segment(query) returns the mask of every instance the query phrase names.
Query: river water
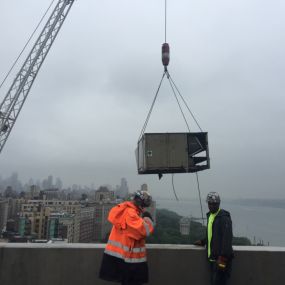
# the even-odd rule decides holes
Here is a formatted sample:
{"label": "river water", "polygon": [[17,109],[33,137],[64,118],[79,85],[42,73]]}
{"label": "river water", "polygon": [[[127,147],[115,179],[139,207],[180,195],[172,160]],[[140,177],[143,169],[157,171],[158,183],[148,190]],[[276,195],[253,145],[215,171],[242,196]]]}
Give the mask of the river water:
{"label": "river water", "polygon": [[[234,236],[244,236],[249,238],[253,244],[263,241],[264,245],[279,246],[285,246],[285,224],[284,220],[285,216],[285,209],[274,208],[270,207],[246,206],[239,205],[229,202],[222,202],[221,207],[231,213],[233,225],[233,230]],[[159,209],[167,209],[173,211],[182,216],[201,217],[201,213],[199,201],[193,200],[180,201],[170,200],[156,200],[158,210]],[[205,203],[203,205],[203,210],[204,216],[208,209]]]}

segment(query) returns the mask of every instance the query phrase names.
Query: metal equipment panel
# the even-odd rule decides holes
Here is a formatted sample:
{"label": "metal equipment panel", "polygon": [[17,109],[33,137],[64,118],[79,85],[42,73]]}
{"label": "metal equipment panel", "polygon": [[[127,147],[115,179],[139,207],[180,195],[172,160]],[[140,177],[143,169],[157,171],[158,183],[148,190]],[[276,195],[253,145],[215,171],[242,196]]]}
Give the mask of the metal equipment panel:
{"label": "metal equipment panel", "polygon": [[145,142],[146,168],[148,169],[167,168],[168,166],[167,147],[168,149],[167,142],[167,137],[163,134],[146,134],[145,137]]}
{"label": "metal equipment panel", "polygon": [[185,169],[185,171],[188,167],[188,153],[187,138],[187,134],[183,133],[168,133],[167,135],[166,133],[167,143],[168,163],[168,167],[170,168]]}

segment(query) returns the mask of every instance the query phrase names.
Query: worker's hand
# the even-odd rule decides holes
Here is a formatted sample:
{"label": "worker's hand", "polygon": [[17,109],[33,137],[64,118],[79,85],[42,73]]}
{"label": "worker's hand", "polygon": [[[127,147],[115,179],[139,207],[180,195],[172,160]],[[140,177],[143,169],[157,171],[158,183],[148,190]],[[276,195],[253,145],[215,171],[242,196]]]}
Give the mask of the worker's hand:
{"label": "worker's hand", "polygon": [[148,211],[144,211],[142,214],[143,219],[144,218],[147,217],[151,219],[153,222],[153,219],[151,215]]}
{"label": "worker's hand", "polygon": [[194,242],[194,245],[199,246],[203,246],[203,244],[201,240],[198,240]]}
{"label": "worker's hand", "polygon": [[226,269],[227,265],[227,258],[222,256],[219,256],[216,262],[217,262],[217,266],[219,270],[224,271]]}

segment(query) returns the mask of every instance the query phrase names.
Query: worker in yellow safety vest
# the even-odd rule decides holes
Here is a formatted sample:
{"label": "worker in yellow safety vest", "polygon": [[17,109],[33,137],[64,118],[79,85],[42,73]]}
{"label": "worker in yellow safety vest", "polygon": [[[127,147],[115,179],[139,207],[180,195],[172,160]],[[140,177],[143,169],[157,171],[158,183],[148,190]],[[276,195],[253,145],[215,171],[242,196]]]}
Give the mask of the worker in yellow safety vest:
{"label": "worker in yellow safety vest", "polygon": [[206,202],[208,203],[209,212],[207,214],[207,234],[205,239],[197,241],[193,244],[201,246],[206,246],[207,251],[207,255],[211,270],[211,285],[226,285],[228,279],[230,275],[232,260],[233,256],[232,241],[233,236],[232,231],[232,224],[231,217],[229,212],[220,208],[220,202],[221,202],[219,194],[216,192],[210,192],[207,196]]}
{"label": "worker in yellow safety vest", "polygon": [[132,200],[124,202],[112,208],[109,214],[108,219],[113,225],[104,253],[99,276],[102,279],[115,282],[118,282],[124,285],[140,285],[148,282],[148,268],[146,254],[145,241],[146,237],[152,233],[154,229],[153,221],[150,213],[144,210],[151,205],[152,199],[148,191],[141,191],[143,190],[135,192]]}

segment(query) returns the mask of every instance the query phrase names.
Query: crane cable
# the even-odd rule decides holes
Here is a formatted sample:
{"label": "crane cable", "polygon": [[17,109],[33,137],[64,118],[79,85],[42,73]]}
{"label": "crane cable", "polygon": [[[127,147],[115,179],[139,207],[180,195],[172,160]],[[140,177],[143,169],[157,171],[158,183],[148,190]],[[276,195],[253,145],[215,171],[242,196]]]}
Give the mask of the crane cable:
{"label": "crane cable", "polygon": [[174,175],[172,172],[172,187],[174,195],[176,199],[176,201],[180,201],[179,200],[176,193],[174,183]]}
{"label": "crane cable", "polygon": [[150,117],[155,103],[158,96],[159,91],[163,80],[165,76],[165,72],[164,72],[161,79],[157,90],[152,103],[149,111],[144,124],[139,137],[138,141],[140,140],[144,133]]}
{"label": "crane cable", "polygon": [[197,190],[198,188],[199,199],[201,214],[201,215],[203,226],[205,225],[204,222],[203,208],[202,206],[201,195],[200,186],[198,173],[196,171]]}
{"label": "crane cable", "polygon": [[26,43],[18,56],[14,61],[12,65],[4,78],[0,85],[0,89],[1,89],[3,85],[6,81],[8,77],[12,71],[22,55],[28,45],[36,32],[47,14],[53,4],[55,0],[52,0],[51,4],[49,6],[42,17],[34,30],[28,39]]}
{"label": "crane cable", "polygon": [[148,123],[153,110],[153,108],[158,96],[163,80],[167,74],[167,78],[171,87],[171,89],[178,105],[186,125],[189,132],[190,132],[190,128],[185,115],[183,111],[177,95],[178,92],[178,94],[193,119],[200,131],[202,132],[202,129],[198,122],[193,113],[189,107],[186,101],[177,87],[177,86],[171,77],[168,70],[164,71],[161,79],[150,108],[147,116],[142,129],[138,140],[140,140],[144,133]]}
{"label": "crane cable", "polygon": [[[171,81],[169,80],[169,81],[171,88],[173,92],[173,94],[176,100],[182,115],[188,130],[190,133],[190,128],[186,118],[184,114],[183,110],[180,103],[178,99],[174,88]],[[167,75],[168,79],[170,78],[170,76],[168,72],[167,70],[168,76]]]}
{"label": "crane cable", "polygon": [[167,41],[166,42],[167,28],[167,0],[165,0],[165,16],[164,14],[165,22],[165,44]]}
{"label": "crane cable", "polygon": [[170,82],[171,82],[177,91],[184,104],[188,110],[191,116],[201,132],[203,132],[202,129],[199,124],[193,113],[189,107],[187,103],[180,92],[178,88],[171,77],[169,73],[168,72],[169,76],[169,78],[168,76]]}

